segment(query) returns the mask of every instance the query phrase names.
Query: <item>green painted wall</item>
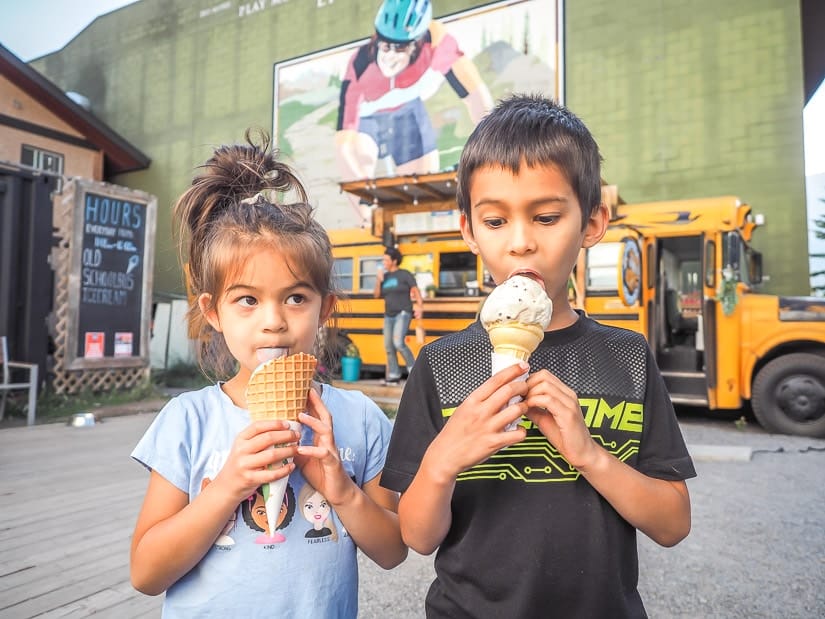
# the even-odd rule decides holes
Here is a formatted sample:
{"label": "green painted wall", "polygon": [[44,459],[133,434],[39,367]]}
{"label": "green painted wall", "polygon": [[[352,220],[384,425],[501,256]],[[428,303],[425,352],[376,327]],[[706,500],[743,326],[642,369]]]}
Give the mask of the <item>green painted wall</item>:
{"label": "green painted wall", "polygon": [[[807,255],[802,146],[802,83],[799,2],[795,0],[629,0],[566,0],[566,102],[589,124],[605,155],[604,177],[629,201],[739,194],[769,219],[759,241],[774,292],[807,292]],[[215,145],[240,140],[246,127],[259,126],[271,131],[273,63],[368,36],[379,0],[200,0],[143,0],[97,19],[62,50],[31,63],[62,88],[89,96],[96,114],[153,159],[149,170],[120,176],[112,181],[153,193],[159,198],[155,291],[182,292],[171,228],[170,206],[190,181],[193,168],[207,158]],[[435,0],[435,15],[444,15],[485,3],[468,0]]]}
{"label": "green painted wall", "polygon": [[628,202],[737,194],[766,216],[766,225],[757,231],[755,246],[764,253],[765,271],[770,277],[766,292],[808,294],[807,222],[805,205],[802,120],[803,94],[799,3],[794,0],[629,0],[620,4],[610,0],[567,1],[566,103],[584,119],[598,140],[605,159],[603,178],[618,185],[621,196]]}

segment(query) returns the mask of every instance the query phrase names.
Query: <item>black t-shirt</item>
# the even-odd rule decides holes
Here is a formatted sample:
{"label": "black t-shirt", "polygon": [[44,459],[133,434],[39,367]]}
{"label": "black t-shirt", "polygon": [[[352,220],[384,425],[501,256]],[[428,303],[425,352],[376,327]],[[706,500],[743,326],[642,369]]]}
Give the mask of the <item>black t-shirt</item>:
{"label": "black t-shirt", "polygon": [[391,272],[387,272],[384,277],[381,287],[381,294],[385,301],[385,314],[389,316],[394,316],[403,310],[412,313],[412,303],[410,295],[411,289],[417,286],[415,278],[409,271],[402,269],[398,269]]}
{"label": "black t-shirt", "polygon": [[[558,452],[536,428],[528,428],[526,439],[460,475],[452,495],[452,524],[435,557],[436,577],[426,599],[427,618],[552,617],[592,619],[647,616],[637,590],[638,570],[636,531]],[[637,333],[598,324],[582,315],[573,326],[548,333],[530,359],[531,371],[547,368],[576,392],[593,439],[621,460],[650,477],[681,481],[696,475],[662,379],[645,339]],[[491,374],[491,343],[478,321],[466,329],[423,347],[402,396],[381,481],[385,487],[404,493],[417,471],[423,454],[455,408]]]}

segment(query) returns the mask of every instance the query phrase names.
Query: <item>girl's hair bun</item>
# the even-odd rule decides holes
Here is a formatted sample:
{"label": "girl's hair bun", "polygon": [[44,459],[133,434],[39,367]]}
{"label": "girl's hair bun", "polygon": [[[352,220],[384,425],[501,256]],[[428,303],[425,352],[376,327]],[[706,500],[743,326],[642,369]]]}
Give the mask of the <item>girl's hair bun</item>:
{"label": "girl's hair bun", "polygon": [[[210,158],[201,166],[191,185],[180,197],[176,203],[173,211],[181,244],[181,262],[197,260],[193,248],[201,247],[210,231],[211,224],[218,220],[222,214],[234,212],[243,201],[255,201],[255,195],[264,193],[269,203],[283,202],[275,199],[275,194],[295,194],[299,203],[306,203],[308,199],[304,187],[288,165],[278,160],[278,151],[271,149],[271,140],[266,131],[246,129],[245,144],[230,144],[217,147]],[[184,252],[185,239],[188,239],[189,252]]]}

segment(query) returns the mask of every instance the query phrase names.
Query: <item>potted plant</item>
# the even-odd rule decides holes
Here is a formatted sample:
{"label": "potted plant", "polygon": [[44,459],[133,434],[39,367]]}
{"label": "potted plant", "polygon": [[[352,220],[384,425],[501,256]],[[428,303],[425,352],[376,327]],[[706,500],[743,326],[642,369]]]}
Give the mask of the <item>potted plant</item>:
{"label": "potted plant", "polygon": [[434,284],[430,284],[426,286],[425,291],[427,298],[435,298],[437,290],[437,288]]}
{"label": "potted plant", "polygon": [[342,380],[349,382],[354,382],[358,380],[360,376],[360,368],[362,362],[358,348],[352,341],[348,341],[344,349],[343,356],[341,360],[341,368]]}

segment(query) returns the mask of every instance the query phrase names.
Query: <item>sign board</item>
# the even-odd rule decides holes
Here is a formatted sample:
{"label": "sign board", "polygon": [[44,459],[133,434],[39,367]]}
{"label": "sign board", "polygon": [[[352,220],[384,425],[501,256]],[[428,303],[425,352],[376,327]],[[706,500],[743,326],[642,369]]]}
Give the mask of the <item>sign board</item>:
{"label": "sign board", "polygon": [[116,368],[149,366],[149,327],[151,316],[151,297],[157,200],[151,195],[119,186],[82,179],[73,179],[64,191],[74,192],[74,201],[70,256],[66,369]]}
{"label": "sign board", "polygon": [[460,230],[460,214],[458,209],[446,211],[431,211],[415,213],[400,213],[395,215],[394,230],[397,235],[418,234],[458,231]]}

